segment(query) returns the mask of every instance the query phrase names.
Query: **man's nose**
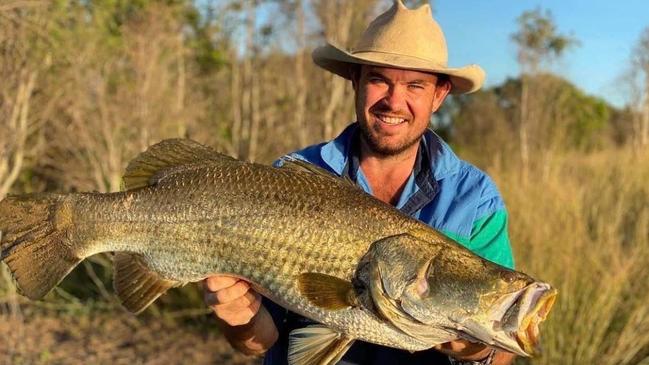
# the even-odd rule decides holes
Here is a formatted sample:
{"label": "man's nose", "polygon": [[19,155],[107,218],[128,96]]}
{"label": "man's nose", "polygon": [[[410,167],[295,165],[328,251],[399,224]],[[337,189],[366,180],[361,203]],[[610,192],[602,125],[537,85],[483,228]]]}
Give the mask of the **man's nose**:
{"label": "man's nose", "polygon": [[394,85],[389,87],[384,98],[385,104],[390,107],[391,110],[403,110],[405,105],[405,87],[398,85]]}

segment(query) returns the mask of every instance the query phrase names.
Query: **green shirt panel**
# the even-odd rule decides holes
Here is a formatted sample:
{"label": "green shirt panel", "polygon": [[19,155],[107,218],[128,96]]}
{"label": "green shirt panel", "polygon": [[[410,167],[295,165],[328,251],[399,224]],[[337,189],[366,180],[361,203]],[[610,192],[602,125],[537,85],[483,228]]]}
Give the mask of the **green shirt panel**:
{"label": "green shirt panel", "polygon": [[466,247],[473,252],[486,259],[511,269],[514,269],[514,261],[510,241],[508,235],[508,216],[506,210],[499,210],[491,214],[474,222],[470,237],[464,237],[448,231],[441,231],[446,235]]}

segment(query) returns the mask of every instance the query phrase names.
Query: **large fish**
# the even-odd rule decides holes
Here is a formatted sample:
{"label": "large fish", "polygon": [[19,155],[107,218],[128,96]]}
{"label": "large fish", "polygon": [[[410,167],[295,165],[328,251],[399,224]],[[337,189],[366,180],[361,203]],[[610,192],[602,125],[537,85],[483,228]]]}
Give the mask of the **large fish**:
{"label": "large fish", "polygon": [[281,168],[243,162],[221,154],[189,140],[167,140],[153,146],[130,163],[124,178],[126,192],[110,193],[39,194],[8,197],[0,203],[1,258],[10,269],[22,294],[32,299],[42,298],[85,258],[101,252],[114,252],[114,288],[124,307],[138,314],[168,289],[201,280],[213,274],[226,274],[244,278],[260,293],[287,308],[322,324],[293,331],[290,336],[289,362],[293,364],[323,364],[336,362],[356,339],[417,352],[459,338],[477,341],[524,356],[532,355],[538,343],[539,323],[544,320],[554,301],[557,292],[549,285],[481,258],[435,230],[368,195],[348,181],[299,160],[287,160]]}

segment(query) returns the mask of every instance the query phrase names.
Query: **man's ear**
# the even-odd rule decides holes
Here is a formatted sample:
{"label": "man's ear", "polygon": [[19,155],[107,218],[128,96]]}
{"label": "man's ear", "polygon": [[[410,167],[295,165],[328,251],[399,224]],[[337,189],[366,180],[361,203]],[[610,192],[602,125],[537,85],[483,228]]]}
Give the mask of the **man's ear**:
{"label": "man's ear", "polygon": [[445,78],[436,84],[433,98],[432,111],[433,113],[437,111],[442,104],[445,99],[451,91],[452,85],[449,79]]}

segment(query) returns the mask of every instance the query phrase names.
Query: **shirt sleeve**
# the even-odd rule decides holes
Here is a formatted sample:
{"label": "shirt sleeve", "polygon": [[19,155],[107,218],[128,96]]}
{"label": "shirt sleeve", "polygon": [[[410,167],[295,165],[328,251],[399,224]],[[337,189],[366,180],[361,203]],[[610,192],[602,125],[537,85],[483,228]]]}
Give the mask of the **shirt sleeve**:
{"label": "shirt sleeve", "polygon": [[505,209],[501,209],[474,222],[472,232],[467,247],[481,256],[500,265],[513,269],[515,265],[511,246],[508,234],[508,216]]}

